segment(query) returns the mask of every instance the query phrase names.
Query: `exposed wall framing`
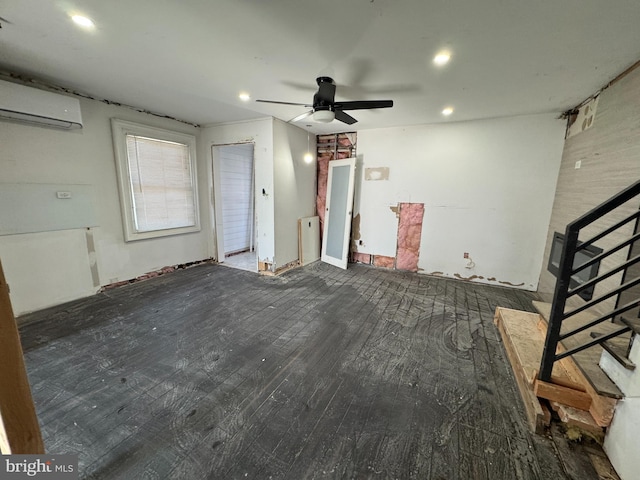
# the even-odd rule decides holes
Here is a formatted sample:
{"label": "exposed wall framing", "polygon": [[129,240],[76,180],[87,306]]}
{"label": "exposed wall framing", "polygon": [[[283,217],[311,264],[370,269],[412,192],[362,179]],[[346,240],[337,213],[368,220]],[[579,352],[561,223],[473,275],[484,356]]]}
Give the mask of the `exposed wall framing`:
{"label": "exposed wall framing", "polygon": [[322,236],[326,203],[327,184],[328,178],[329,162],[333,160],[356,157],[356,152],[357,136],[356,132],[350,132],[348,133],[342,133],[322,135],[317,135],[317,179],[318,185],[316,202],[318,215],[320,218],[320,235]]}

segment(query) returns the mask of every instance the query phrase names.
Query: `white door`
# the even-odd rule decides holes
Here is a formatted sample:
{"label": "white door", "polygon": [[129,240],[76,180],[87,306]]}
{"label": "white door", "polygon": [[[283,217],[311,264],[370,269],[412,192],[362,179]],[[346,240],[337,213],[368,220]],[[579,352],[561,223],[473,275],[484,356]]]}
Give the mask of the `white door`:
{"label": "white door", "polygon": [[353,203],[355,168],[356,158],[330,161],[329,166],[326,205],[323,233],[323,240],[321,260],[325,262],[343,269],[347,268]]}

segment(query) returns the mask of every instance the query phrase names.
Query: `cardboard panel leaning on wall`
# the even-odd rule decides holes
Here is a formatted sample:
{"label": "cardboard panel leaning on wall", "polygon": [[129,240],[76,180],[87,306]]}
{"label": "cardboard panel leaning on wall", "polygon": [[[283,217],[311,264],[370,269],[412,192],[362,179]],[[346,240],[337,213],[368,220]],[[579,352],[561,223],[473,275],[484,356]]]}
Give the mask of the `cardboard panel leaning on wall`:
{"label": "cardboard panel leaning on wall", "polygon": [[[101,285],[129,279],[165,266],[200,260],[209,257],[207,235],[210,230],[208,218],[202,214],[202,232],[134,242],[124,242],[110,121],[114,116],[143,124],[198,135],[198,129],[186,124],[87,99],[81,99],[84,128],[80,130],[63,131],[15,123],[3,122],[0,129],[0,177],[7,183],[77,184],[91,186],[97,200],[94,205],[97,227],[91,228],[89,240],[85,229],[78,229],[0,237],[0,255],[5,265],[5,273],[11,288],[12,301],[17,315],[96,293]],[[199,180],[201,211],[208,211],[206,175],[199,174]],[[206,172],[206,159],[199,155],[198,172]]]}
{"label": "cardboard panel leaning on wall", "polygon": [[[538,291],[545,300],[551,302],[556,279],[546,268],[554,232],[564,233],[567,224],[622,190],[640,178],[640,137],[636,134],[640,128],[640,69],[636,68],[604,90],[600,95],[592,125],[587,129],[566,139],[546,244],[543,267]],[[615,217],[605,218],[593,227],[585,229],[579,238],[583,240],[594,235],[624,216],[638,208],[638,202],[629,202]],[[633,225],[629,225],[618,232],[599,240],[595,245],[605,250],[621,242],[623,236],[630,236]],[[601,273],[626,260],[627,248],[605,260],[601,266]],[[616,275],[596,286],[594,297],[620,284],[620,275]],[[613,301],[596,306],[593,313],[603,313],[612,306]],[[575,306],[585,302],[574,297],[569,304]]]}
{"label": "cardboard panel leaning on wall", "polygon": [[[396,256],[397,222],[395,210],[400,202],[424,203],[425,207],[418,267],[420,272],[439,274],[456,278],[514,286],[535,291],[541,266],[545,240],[562,148],[564,123],[549,114],[465,122],[360,131],[358,137],[358,156],[364,161],[358,174],[363,175],[366,168],[389,167],[389,181],[362,181],[359,202],[361,245],[358,250],[365,254]],[[474,265],[471,269],[469,259],[462,258],[465,252],[469,253]]]}

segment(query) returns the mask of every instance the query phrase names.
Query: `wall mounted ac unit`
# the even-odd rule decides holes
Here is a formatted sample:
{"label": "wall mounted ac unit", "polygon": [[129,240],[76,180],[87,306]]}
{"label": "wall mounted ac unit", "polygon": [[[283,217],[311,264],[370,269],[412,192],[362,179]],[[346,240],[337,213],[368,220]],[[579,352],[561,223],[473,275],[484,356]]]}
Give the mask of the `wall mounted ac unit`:
{"label": "wall mounted ac unit", "polygon": [[82,120],[79,100],[76,98],[0,80],[0,119],[47,127],[66,129],[73,129],[82,128]]}

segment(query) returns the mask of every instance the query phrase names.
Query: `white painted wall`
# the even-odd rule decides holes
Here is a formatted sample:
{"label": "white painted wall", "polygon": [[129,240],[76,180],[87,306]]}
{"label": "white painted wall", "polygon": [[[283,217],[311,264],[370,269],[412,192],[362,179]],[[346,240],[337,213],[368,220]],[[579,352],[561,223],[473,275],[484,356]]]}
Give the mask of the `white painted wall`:
{"label": "white painted wall", "polygon": [[308,137],[306,131],[292,125],[275,119],[274,124],[274,161],[275,201],[275,268],[279,268],[291,262],[298,260],[298,219],[315,215],[316,175],[316,165],[315,161],[307,165],[303,158],[308,148],[315,153],[315,136]]}
{"label": "white painted wall", "polygon": [[[424,273],[437,273],[451,277],[474,277],[474,281],[511,285],[533,291],[537,286],[563,145],[565,122],[555,119],[556,115],[547,114],[445,124],[358,131],[358,184],[355,215],[361,214],[360,231],[363,244],[358,247],[358,252],[396,257],[397,220],[390,208],[401,202],[425,203],[425,210],[418,267]],[[388,181],[363,181],[363,174],[366,167],[390,167],[390,176]],[[467,269],[463,252],[468,252],[475,263],[475,268]]]}
{"label": "white painted wall", "polygon": [[[213,178],[213,184],[210,184],[209,198],[213,198],[216,204],[221,205],[221,200],[217,198],[221,189],[216,176],[212,174],[213,159],[212,154],[212,146],[245,143],[254,143],[255,185],[256,230],[256,250],[259,261],[273,263],[275,254],[274,211],[274,168],[273,153],[274,149],[273,138],[273,119],[267,118],[252,121],[232,123],[203,127],[201,133],[201,143],[207,152],[209,178]],[[214,221],[221,221],[220,214]],[[215,258],[224,258],[219,253]],[[222,229],[216,229],[219,233]]]}
{"label": "white painted wall", "polygon": [[[640,369],[628,370],[621,365],[607,352],[603,350],[600,362],[600,366],[605,372],[609,378],[613,380],[626,397],[617,403],[612,423],[607,429],[604,445],[605,450],[613,466],[622,480],[632,480],[637,478],[640,471],[640,442],[638,442],[638,433],[640,429]],[[640,365],[640,339],[636,336],[629,355],[629,360],[636,365]]]}
{"label": "white painted wall", "polygon": [[[60,232],[47,232],[0,237],[0,254],[11,291],[11,299],[16,315],[86,296],[96,292],[101,285],[132,278],[164,266],[179,264],[208,258],[210,249],[207,234],[210,230],[208,218],[202,215],[202,232],[126,243],[123,238],[110,119],[114,117],[191,134],[198,136],[198,129],[182,123],[87,99],[80,99],[85,128],[75,131],[63,131],[0,121],[0,183],[62,183],[91,185],[95,193],[95,209],[98,227],[91,229],[95,246],[95,253],[88,246],[85,230],[68,230]],[[208,212],[206,176],[200,174],[199,189],[202,212]],[[206,172],[207,160],[199,149],[198,172]],[[95,266],[93,276],[90,269],[92,262]]]}
{"label": "white painted wall", "polygon": [[638,433],[640,429],[640,397],[626,397],[618,402],[612,422],[607,430],[607,434],[605,438],[604,448],[610,460],[616,471],[622,480],[634,480],[638,478],[638,472],[640,472],[640,443],[638,440]]}
{"label": "white painted wall", "polygon": [[89,256],[84,231],[79,229],[60,231],[6,236],[0,237],[0,256],[10,289],[10,295],[15,315],[94,294],[100,286],[93,283]]}

